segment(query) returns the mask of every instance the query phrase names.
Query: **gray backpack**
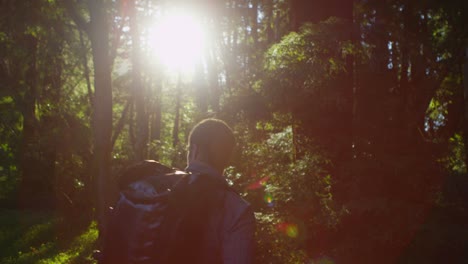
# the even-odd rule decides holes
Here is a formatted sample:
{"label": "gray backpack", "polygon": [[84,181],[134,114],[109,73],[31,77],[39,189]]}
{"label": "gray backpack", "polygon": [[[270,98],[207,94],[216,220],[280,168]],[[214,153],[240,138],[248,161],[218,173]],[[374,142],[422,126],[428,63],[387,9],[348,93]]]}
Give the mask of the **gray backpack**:
{"label": "gray backpack", "polygon": [[115,207],[110,211],[107,235],[103,246],[102,263],[136,263],[140,264],[175,263],[221,263],[221,252],[206,252],[204,245],[206,241],[207,228],[211,215],[217,210],[222,210],[225,191],[229,188],[224,180],[214,179],[204,174],[192,174],[174,170],[154,161],[143,161],[126,169],[119,180],[120,197]]}

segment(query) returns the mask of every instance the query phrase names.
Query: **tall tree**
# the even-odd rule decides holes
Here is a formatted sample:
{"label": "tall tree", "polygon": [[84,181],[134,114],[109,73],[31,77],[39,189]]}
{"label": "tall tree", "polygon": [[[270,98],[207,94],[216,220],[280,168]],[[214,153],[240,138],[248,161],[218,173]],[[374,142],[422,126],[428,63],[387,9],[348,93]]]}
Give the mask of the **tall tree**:
{"label": "tall tree", "polygon": [[[465,153],[468,153],[468,48],[466,48],[464,56],[463,75],[464,95],[464,102],[463,129],[464,139],[465,149]],[[468,154],[465,154],[465,164],[467,164],[468,166]]]}
{"label": "tall tree", "polygon": [[136,111],[136,133],[135,158],[138,160],[142,160],[146,158],[147,154],[148,134],[149,132],[148,115],[146,111],[146,103],[145,99],[146,97],[145,88],[142,81],[141,64],[140,58],[141,58],[140,48],[141,49],[140,39],[139,22],[137,19],[138,15],[135,0],[131,0],[126,3],[128,3],[130,26],[132,45],[132,82],[133,94]]}
{"label": "tall tree", "polygon": [[90,20],[86,21],[82,15],[78,3],[72,0],[64,0],[64,4],[67,10],[77,25],[86,32],[91,43],[94,71],[94,99],[92,125],[94,143],[93,148],[94,161],[93,165],[94,191],[96,199],[96,208],[99,232],[100,237],[105,235],[106,212],[110,201],[110,161],[112,146],[111,142],[112,128],[112,91],[111,64],[109,38],[110,33],[109,28],[110,19],[106,1],[87,1],[87,8]]}
{"label": "tall tree", "polygon": [[111,146],[112,124],[112,91],[111,68],[111,62],[109,54],[109,18],[104,1],[89,1],[90,22],[89,27],[89,35],[92,48],[94,68],[95,101],[100,102],[94,104],[93,113],[94,156],[95,175],[97,203],[96,206],[98,223],[101,236],[105,235],[106,214],[109,203],[110,169]]}

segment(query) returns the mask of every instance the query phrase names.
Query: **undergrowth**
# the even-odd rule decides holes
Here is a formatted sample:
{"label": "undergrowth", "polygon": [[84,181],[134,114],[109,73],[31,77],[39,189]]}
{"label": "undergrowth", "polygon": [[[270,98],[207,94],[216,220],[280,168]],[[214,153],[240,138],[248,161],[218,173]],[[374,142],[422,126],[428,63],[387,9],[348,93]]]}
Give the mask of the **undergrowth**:
{"label": "undergrowth", "polygon": [[96,263],[91,256],[95,243],[98,234],[95,222],[84,221],[80,219],[66,220],[57,216],[53,213],[49,212],[6,210],[0,210],[0,248],[2,248],[0,255],[0,263],[7,264],[27,264],[31,263],[46,264],[53,264],[65,263],[70,264],[77,263]]}

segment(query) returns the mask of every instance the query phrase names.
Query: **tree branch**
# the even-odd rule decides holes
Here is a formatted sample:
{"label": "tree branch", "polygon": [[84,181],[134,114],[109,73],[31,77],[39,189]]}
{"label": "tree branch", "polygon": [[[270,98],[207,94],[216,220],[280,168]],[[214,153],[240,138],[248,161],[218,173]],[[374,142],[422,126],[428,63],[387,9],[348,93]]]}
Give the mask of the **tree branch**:
{"label": "tree branch", "polygon": [[130,97],[126,104],[121,116],[121,117],[118,122],[111,140],[111,149],[113,149],[116,141],[122,130],[125,123],[125,120],[129,109],[132,102],[132,98]]}

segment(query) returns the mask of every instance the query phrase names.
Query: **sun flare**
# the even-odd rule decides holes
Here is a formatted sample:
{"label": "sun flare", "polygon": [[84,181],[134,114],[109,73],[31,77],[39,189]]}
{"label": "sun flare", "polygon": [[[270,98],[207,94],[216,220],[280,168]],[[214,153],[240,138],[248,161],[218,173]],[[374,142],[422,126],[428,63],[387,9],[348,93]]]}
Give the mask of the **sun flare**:
{"label": "sun flare", "polygon": [[149,37],[151,53],[155,58],[169,73],[176,74],[189,74],[193,71],[196,64],[201,63],[203,58],[208,37],[207,31],[203,27],[201,19],[188,12],[180,10],[175,10],[165,14],[158,19],[151,28]]}

